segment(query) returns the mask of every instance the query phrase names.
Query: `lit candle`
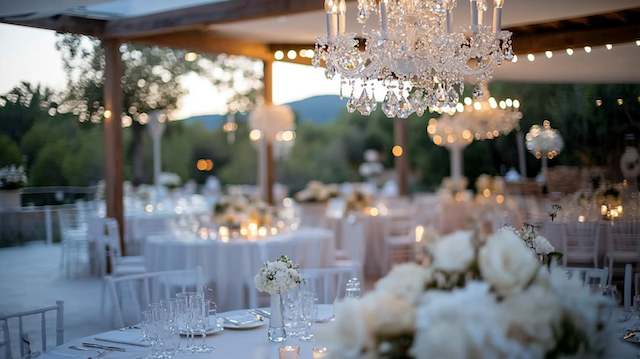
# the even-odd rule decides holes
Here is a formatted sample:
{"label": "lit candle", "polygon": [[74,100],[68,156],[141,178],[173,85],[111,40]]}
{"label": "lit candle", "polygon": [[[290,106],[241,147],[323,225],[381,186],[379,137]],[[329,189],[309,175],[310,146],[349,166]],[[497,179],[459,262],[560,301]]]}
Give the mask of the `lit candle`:
{"label": "lit candle", "polygon": [[340,0],[338,7],[338,32],[343,35],[346,31],[346,1],[344,0]]}
{"label": "lit candle", "polygon": [[279,359],[299,359],[300,346],[291,345],[287,345],[285,346],[281,346],[279,349]]}
{"label": "lit candle", "polygon": [[388,27],[387,4],[387,0],[380,0],[379,4],[380,22],[380,26],[383,39],[384,38],[386,38],[388,31]]}
{"label": "lit candle", "polygon": [[496,32],[500,32],[501,30],[501,25],[502,9],[504,2],[504,0],[495,0],[494,3],[493,25],[493,31]]}
{"label": "lit candle", "polygon": [[478,5],[477,0],[470,0],[471,28],[471,29],[473,33],[477,33],[478,29]]}
{"label": "lit candle", "polygon": [[321,359],[328,358],[328,349],[325,347],[314,347],[312,351],[312,359]]}

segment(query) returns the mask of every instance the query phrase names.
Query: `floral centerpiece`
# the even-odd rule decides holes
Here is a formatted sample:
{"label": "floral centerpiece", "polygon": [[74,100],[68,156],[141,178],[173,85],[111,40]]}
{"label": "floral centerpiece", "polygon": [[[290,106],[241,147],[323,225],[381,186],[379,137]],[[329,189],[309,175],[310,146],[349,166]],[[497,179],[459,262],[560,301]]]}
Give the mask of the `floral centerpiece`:
{"label": "floral centerpiece", "polygon": [[517,230],[511,227],[504,227],[500,230],[509,230],[514,232],[523,241],[533,254],[537,256],[541,263],[548,265],[550,265],[554,257],[557,261],[562,258],[563,254],[557,251],[554,247],[545,237],[538,235],[534,225],[525,223],[521,229]]}
{"label": "floral centerpiece", "polygon": [[304,189],[296,193],[295,197],[296,201],[300,202],[309,203],[324,203],[330,199],[337,197],[339,193],[337,185],[333,184],[324,184],[318,181],[310,181]]}
{"label": "floral centerpiece", "polygon": [[623,206],[621,193],[622,192],[619,186],[611,185],[603,187],[596,192],[595,196],[596,202],[600,207],[600,213],[603,219],[609,220],[613,220],[623,215]]}
{"label": "floral centerpiece", "polygon": [[0,168],[0,190],[16,190],[21,188],[25,186],[27,182],[27,178],[26,173],[23,167],[19,166],[12,165]]}
{"label": "floral centerpiece", "polygon": [[336,319],[319,334],[320,340],[327,344],[332,358],[513,358],[604,357],[611,336],[604,314],[611,304],[605,297],[592,293],[577,277],[569,278],[561,267],[542,265],[524,241],[512,230],[500,230],[484,239],[468,231],[454,232],[433,242],[429,249],[430,260],[423,265],[411,263],[396,266],[387,276],[376,283],[374,290],[360,299],[348,298],[336,306]]}
{"label": "floral centerpiece", "polygon": [[214,222],[220,226],[225,226],[231,229],[239,229],[242,222],[246,217],[246,213],[250,205],[250,202],[248,198],[242,195],[229,195],[225,196],[222,196],[216,200],[213,210]]}
{"label": "floral centerpiece", "polygon": [[254,279],[256,287],[260,292],[271,294],[271,314],[269,323],[268,336],[269,340],[273,342],[281,342],[286,339],[286,335],[283,312],[284,308],[282,295],[287,291],[298,287],[303,280],[298,270],[298,266],[288,256],[280,256],[276,261],[268,262],[263,265],[257,274]]}
{"label": "floral centerpiece", "polygon": [[370,195],[361,190],[356,188],[347,196],[346,201],[346,210],[350,212],[364,212],[368,208],[372,206],[374,201]]}

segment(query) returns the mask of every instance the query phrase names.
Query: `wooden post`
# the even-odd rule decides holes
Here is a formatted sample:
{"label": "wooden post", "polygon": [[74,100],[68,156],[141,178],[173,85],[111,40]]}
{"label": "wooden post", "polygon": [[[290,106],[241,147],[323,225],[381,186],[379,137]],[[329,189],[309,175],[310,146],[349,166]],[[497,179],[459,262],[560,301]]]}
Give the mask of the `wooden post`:
{"label": "wooden post", "polygon": [[119,50],[120,42],[114,38],[102,41],[105,57],[104,108],[105,106],[104,123],[105,183],[105,192],[107,212],[107,217],[116,219],[118,223],[122,256],[126,254],[124,235],[123,184],[123,151],[121,115],[122,111],[122,89],[121,80],[123,71],[120,51]]}
{"label": "wooden post", "polygon": [[394,118],[394,140],[395,146],[400,146],[402,150],[399,157],[394,154],[394,164],[396,172],[399,195],[404,196],[408,195],[408,174],[409,170],[408,161],[407,145],[406,136],[407,136],[406,129],[406,120],[404,119]]}
{"label": "wooden post", "polygon": [[[259,161],[262,163],[259,166],[259,180],[262,199],[269,204],[274,204],[273,188],[275,181],[275,163],[273,157],[273,146],[272,139],[264,138],[262,139],[263,143],[260,147]],[[263,77],[264,95],[263,93],[265,105],[272,105],[272,61],[268,60],[264,60],[263,63],[264,73]]]}

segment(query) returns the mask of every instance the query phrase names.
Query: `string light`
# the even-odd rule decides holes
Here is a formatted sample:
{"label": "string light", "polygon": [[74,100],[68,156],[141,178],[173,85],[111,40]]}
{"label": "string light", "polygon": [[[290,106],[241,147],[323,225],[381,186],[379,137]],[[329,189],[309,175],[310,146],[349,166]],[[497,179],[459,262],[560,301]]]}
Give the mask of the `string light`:
{"label": "string light", "polygon": [[290,50],[287,52],[287,56],[290,60],[294,60],[297,56],[297,54],[295,50]]}
{"label": "string light", "polygon": [[545,50],[545,55],[548,59],[552,58],[553,54],[553,52],[548,50],[546,52]]}
{"label": "string light", "polygon": [[392,149],[392,153],[394,157],[401,157],[403,154],[403,150],[402,146],[398,145],[394,145]]}
{"label": "string light", "polygon": [[535,56],[533,54],[529,53],[527,56],[527,59],[531,62],[533,62],[535,60]]}
{"label": "string light", "polygon": [[606,44],[605,46],[607,50],[611,50],[613,46],[611,45],[613,44]]}
{"label": "string light", "polygon": [[274,58],[277,60],[282,60],[284,57],[284,52],[280,50],[276,50],[274,54]]}
{"label": "string light", "polygon": [[591,53],[592,49],[590,46],[585,46],[584,49],[586,53]]}
{"label": "string light", "polygon": [[596,102],[596,106],[598,107],[602,106],[602,100],[600,99],[598,99],[594,102]]}
{"label": "string light", "polygon": [[622,106],[624,102],[622,98],[618,98],[617,100],[617,104],[621,106]]}
{"label": "string light", "polygon": [[567,47],[566,52],[569,56],[573,55],[573,51],[574,53],[573,49],[569,48],[568,49]]}

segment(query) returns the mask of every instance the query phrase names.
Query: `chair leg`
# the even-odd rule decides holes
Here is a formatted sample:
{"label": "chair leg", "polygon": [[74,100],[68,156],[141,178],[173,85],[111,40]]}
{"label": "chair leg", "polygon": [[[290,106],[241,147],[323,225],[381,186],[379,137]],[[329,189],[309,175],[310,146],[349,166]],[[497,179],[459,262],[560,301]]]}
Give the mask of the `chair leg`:
{"label": "chair leg", "polygon": [[608,282],[611,286],[612,283],[613,273],[613,267],[614,261],[612,256],[607,256],[608,258]]}

